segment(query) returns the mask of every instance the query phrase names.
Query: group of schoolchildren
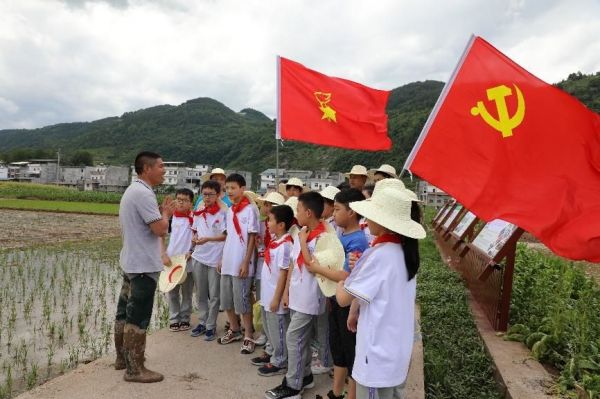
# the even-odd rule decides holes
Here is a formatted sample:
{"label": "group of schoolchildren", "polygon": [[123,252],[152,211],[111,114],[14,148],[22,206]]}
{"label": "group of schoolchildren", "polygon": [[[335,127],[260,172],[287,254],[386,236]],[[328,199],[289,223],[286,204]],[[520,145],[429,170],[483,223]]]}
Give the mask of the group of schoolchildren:
{"label": "group of schoolchildren", "polygon": [[[168,267],[171,256],[187,253],[189,278],[168,293],[170,313],[169,327],[172,332],[191,330],[191,335],[224,345],[241,341],[241,354],[252,354],[257,346],[265,346],[262,354],[249,360],[262,376],[284,375],[282,383],[264,393],[268,399],[300,398],[304,390],[314,387],[313,374],[330,373],[334,380],[326,398],[400,398],[407,377],[413,341],[416,274],[419,263],[417,239],[424,237],[416,195],[404,187],[393,166],[385,165],[370,171],[356,164],[347,175],[349,181],[337,187],[329,186],[319,192],[307,191],[300,179],[290,178],[279,192],[269,192],[262,198],[247,190],[244,177],[238,174],[225,175],[223,169],[215,168],[200,187],[196,204],[191,190],[183,189],[176,192],[177,207],[173,216],[168,244],[163,247],[163,263]],[[342,269],[320,263],[315,254],[318,241],[327,235],[339,238],[345,253]],[[318,277],[337,283],[335,295],[326,298],[319,285]],[[255,332],[253,322],[253,306],[256,301],[261,305],[262,333]],[[193,291],[196,295],[199,323],[192,329],[190,322]],[[221,309],[227,316],[224,334],[217,338],[217,317]]]}

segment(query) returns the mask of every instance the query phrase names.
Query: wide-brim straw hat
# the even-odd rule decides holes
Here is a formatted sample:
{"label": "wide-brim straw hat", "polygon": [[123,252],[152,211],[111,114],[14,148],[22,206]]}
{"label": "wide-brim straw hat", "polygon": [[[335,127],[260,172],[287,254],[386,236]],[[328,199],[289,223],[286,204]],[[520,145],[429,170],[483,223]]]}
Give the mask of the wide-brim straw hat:
{"label": "wide-brim straw hat", "polygon": [[366,200],[354,202],[350,203],[350,208],[358,213],[362,216],[392,231],[407,237],[418,239],[425,238],[426,234],[422,225],[411,219],[411,213],[412,199],[404,187],[389,181],[400,181],[396,179],[384,179],[376,184],[372,197]]}
{"label": "wide-brim straw hat", "polygon": [[329,200],[334,201],[335,195],[341,191],[336,187],[331,185],[326,187],[319,193],[323,196],[323,197]]}
{"label": "wide-brim straw hat", "polygon": [[284,196],[277,192],[269,192],[264,196],[257,199],[257,202],[261,203],[264,202],[269,202],[276,205],[283,205],[285,201],[285,200]]}
{"label": "wide-brim straw hat", "polygon": [[[335,232],[328,229],[325,233],[323,233],[318,237],[313,255],[318,261],[321,266],[327,267],[331,270],[342,270],[345,262],[345,252],[342,244]],[[334,296],[336,292],[337,283],[324,277],[319,274],[316,275],[318,284],[324,296],[329,297]]]}
{"label": "wide-brim straw hat", "polygon": [[171,291],[176,286],[183,283],[187,277],[187,265],[186,258],[184,254],[171,257],[171,266],[165,266],[163,270],[160,274],[158,284],[159,290],[164,293]]}
{"label": "wide-brim straw hat", "polygon": [[390,188],[394,188],[399,190],[403,190],[405,194],[409,197],[411,201],[418,202],[422,202],[418,198],[417,194],[410,190],[406,188],[404,184],[401,180],[393,178],[387,178],[383,179],[376,183],[374,190],[374,192],[381,189],[386,187]]}
{"label": "wide-brim straw hat", "polygon": [[257,202],[260,197],[259,195],[252,191],[248,190],[246,190],[243,195],[254,205],[257,205]]}
{"label": "wide-brim straw hat", "polygon": [[369,177],[372,178],[378,172],[380,172],[390,176],[392,178],[398,178],[398,176],[394,167],[388,164],[383,164],[378,168],[369,170]]}
{"label": "wide-brim straw hat", "polygon": [[293,196],[289,198],[284,202],[284,205],[289,205],[292,210],[295,218],[297,216],[298,198],[298,197]]}
{"label": "wide-brim straw hat", "polygon": [[209,173],[205,174],[201,176],[201,181],[204,182],[210,180],[213,175],[220,174],[226,176],[226,175],[225,171],[221,168],[215,168]]}
{"label": "wide-brim straw hat", "polygon": [[345,176],[348,177],[351,175],[363,175],[368,177],[368,171],[366,167],[362,165],[354,165],[350,171],[350,172],[345,173]]}

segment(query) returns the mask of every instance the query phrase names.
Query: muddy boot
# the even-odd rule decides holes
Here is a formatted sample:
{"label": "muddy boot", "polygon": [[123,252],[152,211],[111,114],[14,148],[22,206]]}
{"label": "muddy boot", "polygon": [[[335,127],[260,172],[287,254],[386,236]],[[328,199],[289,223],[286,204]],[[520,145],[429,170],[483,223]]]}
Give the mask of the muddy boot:
{"label": "muddy boot", "polygon": [[144,353],[146,341],[146,331],[132,324],[126,324],[124,328],[124,333],[123,346],[126,363],[126,371],[124,376],[124,380],[130,382],[134,382],[149,383],[162,381],[164,377],[162,374],[148,370],[144,366]]}
{"label": "muddy boot", "polygon": [[123,353],[123,340],[125,321],[123,320],[116,320],[114,326],[114,338],[116,353],[116,360],[114,364],[115,370],[124,370],[126,367],[125,359]]}

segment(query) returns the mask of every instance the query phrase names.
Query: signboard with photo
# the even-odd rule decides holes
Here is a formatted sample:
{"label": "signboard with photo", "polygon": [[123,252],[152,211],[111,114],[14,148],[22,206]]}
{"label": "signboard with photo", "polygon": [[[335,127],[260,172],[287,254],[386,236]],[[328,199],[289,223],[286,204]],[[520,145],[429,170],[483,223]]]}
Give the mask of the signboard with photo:
{"label": "signboard with photo", "polygon": [[454,229],[454,234],[459,237],[460,237],[464,234],[471,224],[476,218],[476,217],[472,212],[468,211],[463,217],[462,219]]}
{"label": "signboard with photo", "polygon": [[476,237],[472,244],[492,258],[495,257],[518,227],[508,222],[498,219],[496,219],[486,224]]}

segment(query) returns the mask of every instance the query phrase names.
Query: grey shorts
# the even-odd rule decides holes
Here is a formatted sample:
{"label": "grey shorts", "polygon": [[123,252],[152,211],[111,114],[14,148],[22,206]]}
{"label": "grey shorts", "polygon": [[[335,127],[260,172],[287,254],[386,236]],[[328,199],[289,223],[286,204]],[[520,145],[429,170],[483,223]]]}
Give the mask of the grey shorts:
{"label": "grey shorts", "polygon": [[404,392],[405,383],[394,387],[380,388],[374,388],[366,387],[356,382],[356,398],[375,399],[406,399]]}
{"label": "grey shorts", "polygon": [[234,309],[236,314],[238,315],[251,313],[252,309],[250,301],[251,297],[251,293],[252,277],[240,278],[236,276],[222,275],[220,282],[220,290],[221,308],[224,310],[229,310]]}

